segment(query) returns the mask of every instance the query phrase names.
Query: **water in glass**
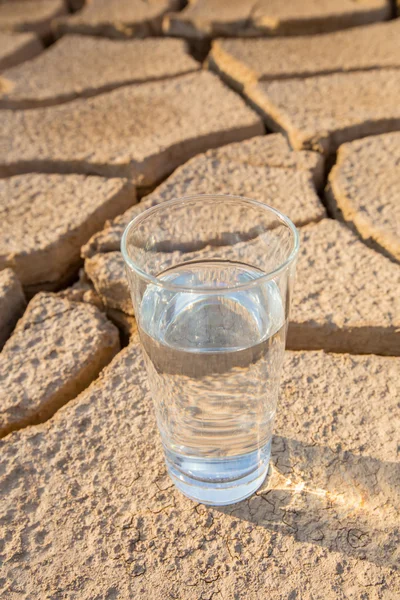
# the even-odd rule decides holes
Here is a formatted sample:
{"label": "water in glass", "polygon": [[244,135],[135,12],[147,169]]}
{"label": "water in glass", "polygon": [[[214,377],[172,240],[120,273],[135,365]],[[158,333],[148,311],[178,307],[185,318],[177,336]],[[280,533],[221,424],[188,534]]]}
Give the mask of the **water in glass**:
{"label": "water in glass", "polygon": [[[160,282],[179,285],[191,290],[173,290],[154,284],[148,285],[140,306],[139,327],[159,429],[164,447],[169,472],[177,487],[190,497],[214,505],[236,502],[258,488],[266,474],[269,462],[273,421],[276,408],[280,371],[284,351],[286,323],[284,305],[278,286],[273,280],[256,282],[262,274],[259,270],[243,264],[215,260],[188,263],[175,267],[158,275]],[[249,288],[226,290],[242,284],[250,284]],[[211,294],[204,291],[204,287],[215,289]]]}

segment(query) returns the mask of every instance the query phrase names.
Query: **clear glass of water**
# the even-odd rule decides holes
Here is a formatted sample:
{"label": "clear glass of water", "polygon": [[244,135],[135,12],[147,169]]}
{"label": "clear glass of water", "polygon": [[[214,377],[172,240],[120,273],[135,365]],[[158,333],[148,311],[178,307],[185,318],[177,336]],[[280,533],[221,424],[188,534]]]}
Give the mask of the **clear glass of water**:
{"label": "clear glass of water", "polygon": [[296,228],[287,217],[267,205],[241,197],[205,195],[164,202],[140,214],[128,226],[122,238],[122,248],[152,396],[169,474],[176,486],[187,496],[196,501],[211,505],[224,505],[240,501],[258,489],[267,474],[270,455],[272,431],[278,396],[280,374],[283,360],[289,309],[299,242]]}

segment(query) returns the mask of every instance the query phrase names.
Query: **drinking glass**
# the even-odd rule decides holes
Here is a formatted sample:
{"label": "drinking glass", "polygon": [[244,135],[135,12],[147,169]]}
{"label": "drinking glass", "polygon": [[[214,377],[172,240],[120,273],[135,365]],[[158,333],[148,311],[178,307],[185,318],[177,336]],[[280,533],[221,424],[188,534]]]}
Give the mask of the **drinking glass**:
{"label": "drinking glass", "polygon": [[225,505],[242,500],[258,489],[266,476],[270,457],[272,430],[275,415],[298,247],[298,233],[291,221],[278,211],[262,203],[236,196],[200,195],[162,203],[140,214],[126,227],[121,245],[159,430],[169,474],[176,486],[187,496],[196,501],[211,505]]}

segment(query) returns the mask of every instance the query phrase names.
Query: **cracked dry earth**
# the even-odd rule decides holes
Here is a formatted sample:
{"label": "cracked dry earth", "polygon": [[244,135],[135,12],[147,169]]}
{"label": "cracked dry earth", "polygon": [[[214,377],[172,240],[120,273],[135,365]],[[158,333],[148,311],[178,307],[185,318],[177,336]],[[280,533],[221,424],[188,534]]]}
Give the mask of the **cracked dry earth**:
{"label": "cracked dry earth", "polygon": [[[3,0],[0,4],[0,438],[0,596],[6,600],[220,600],[397,600],[400,596],[400,493],[399,439],[400,423],[400,199],[399,24],[394,3],[387,0],[254,1],[206,0]],[[196,504],[178,493],[166,473],[120,251],[121,234],[129,221],[143,210],[178,197],[200,193],[245,195],[284,211],[299,228],[301,245],[269,474],[259,491],[244,502],[218,509]],[[181,223],[183,242],[193,245],[193,258],[206,257],[210,249],[191,223]],[[256,263],[267,259],[256,237],[243,247],[243,256]],[[245,214],[227,211],[224,222],[230,230],[237,221],[252,231]],[[179,260],[179,248],[166,247],[160,255],[164,262]],[[177,224],[167,219],[159,226],[171,231]]]}

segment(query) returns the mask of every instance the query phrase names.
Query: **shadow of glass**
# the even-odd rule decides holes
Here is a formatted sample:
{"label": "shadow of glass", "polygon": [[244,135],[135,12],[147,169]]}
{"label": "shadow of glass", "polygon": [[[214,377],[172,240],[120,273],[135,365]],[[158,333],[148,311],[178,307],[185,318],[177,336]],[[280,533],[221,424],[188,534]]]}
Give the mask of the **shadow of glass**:
{"label": "shadow of glass", "polygon": [[329,549],[382,566],[398,566],[400,562],[400,465],[346,452],[334,452],[330,448],[314,445],[307,445],[296,440],[274,436],[271,464],[268,476],[262,487],[252,497],[238,504],[218,509],[222,512],[264,527],[272,531],[292,536],[298,541],[320,545]]}

